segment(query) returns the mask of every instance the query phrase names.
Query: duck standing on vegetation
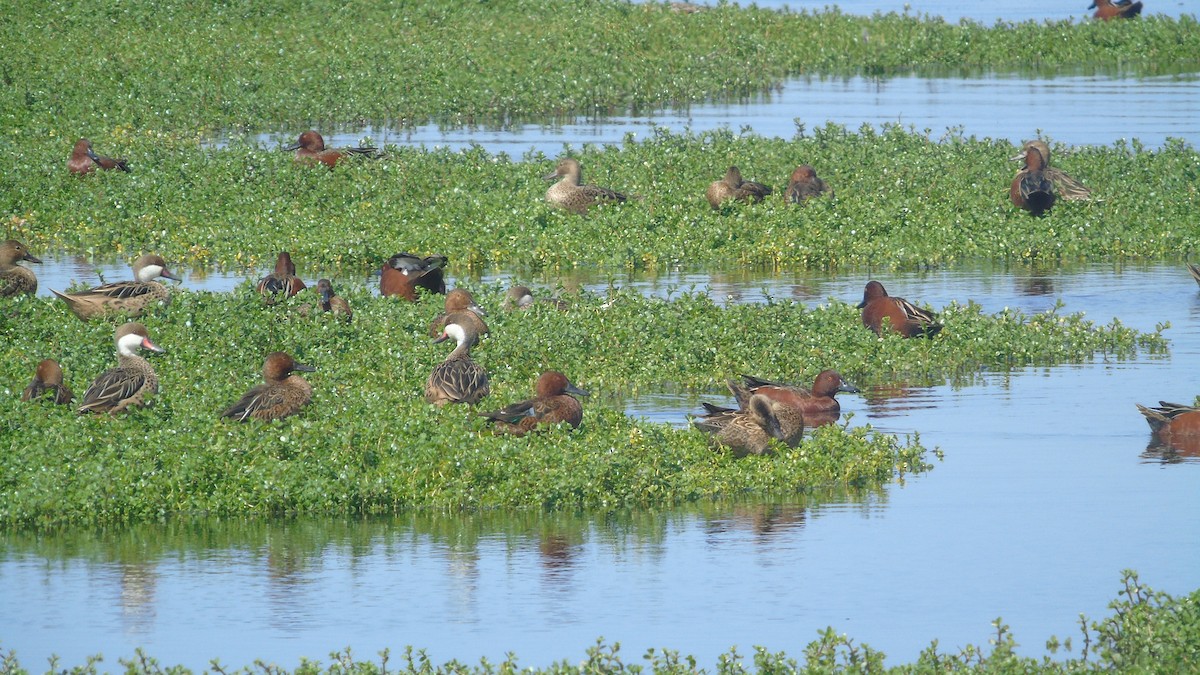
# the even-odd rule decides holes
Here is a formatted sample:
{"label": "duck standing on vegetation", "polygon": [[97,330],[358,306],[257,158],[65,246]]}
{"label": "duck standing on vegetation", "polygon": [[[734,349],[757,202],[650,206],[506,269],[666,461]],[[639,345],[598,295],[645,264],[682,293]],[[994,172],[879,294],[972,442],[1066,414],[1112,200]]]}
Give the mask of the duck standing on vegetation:
{"label": "duck standing on vegetation", "polygon": [[221,416],[243,421],[252,418],[264,421],[280,419],[296,413],[311,401],[313,389],[307,381],[294,373],[294,371],[315,372],[315,368],[295,361],[292,356],[284,352],[273,352],[266,357],[262,370],[264,382],[250,389],[235,403],[223,412]]}
{"label": "duck standing on vegetation", "polygon": [[323,164],[331,168],[335,167],[338,162],[352,155],[376,157],[380,151],[374,147],[351,147],[336,149],[326,149],[323,137],[315,129],[301,133],[297,142],[285,147],[285,151],[295,151],[295,161],[299,164],[310,165]]}
{"label": "duck standing on vegetation", "polygon": [[547,190],[545,200],[552,205],[577,214],[586,214],[591,206],[604,203],[624,202],[628,199],[624,194],[611,189],[582,183],[582,172],[580,163],[576,159],[568,157],[560,160],[557,164],[555,171],[544,176],[544,180],[550,181],[562,178]]}
{"label": "duck standing on vegetation", "polygon": [[158,379],[151,364],[136,353],[142,348],[159,354],[165,351],[152,342],[145,327],[141,323],[130,322],[116,328],[115,337],[118,367],[107,370],[95,379],[84,393],[84,400],[77,413],[107,413],[115,415],[132,407],[142,407],[146,405],[146,397],[158,392]]}
{"label": "duck standing on vegetation", "polygon": [[722,202],[732,199],[746,203],[760,203],[768,195],[772,194],[772,188],[761,183],[743,180],[738,166],[730,166],[722,179],[711,183],[706,190],[706,198],[711,207],[715,210],[719,209]]}
{"label": "duck standing on vegetation", "polygon": [[476,303],[472,295],[467,289],[455,288],[447,294],[444,303],[444,312],[435,317],[429,328],[429,336],[437,336],[441,334],[449,317],[455,316],[456,320],[472,323],[471,327],[478,335],[482,336],[489,333],[488,327],[482,318],[487,315],[486,311]]}
{"label": "duck standing on vegetation", "polygon": [[22,260],[35,263],[42,263],[40,259],[30,254],[24,244],[16,240],[10,239],[0,244],[0,298],[15,296],[21,294],[35,294],[38,286],[37,278],[33,271],[15,263]]}
{"label": "duck standing on vegetation", "polygon": [[118,169],[124,172],[131,172],[126,159],[117,159],[99,155],[94,152],[91,141],[85,138],[80,138],[75,144],[67,164],[70,172],[79,175],[84,175],[94,172],[97,168],[105,170]]}
{"label": "duck standing on vegetation", "polygon": [[902,298],[888,296],[887,292],[880,282],[872,280],[865,287],[862,301],[856,306],[862,310],[862,321],[864,326],[872,330],[878,335],[882,335],[885,318],[888,322],[891,330],[907,338],[918,337],[933,337],[943,328],[934,313],[916,306]]}
{"label": "duck standing on vegetation", "polygon": [[282,293],[285,298],[291,298],[306,288],[305,284],[296,274],[296,268],[290,257],[290,252],[283,251],[278,254],[274,271],[260,280],[257,286],[257,290],[266,300],[267,304],[274,304]]}
{"label": "duck standing on vegetation", "polygon": [[827,193],[832,197],[834,193],[828,184],[817,176],[815,170],[812,166],[805,164],[796,167],[790,177],[784,196],[785,203],[800,204],[812,198]]}
{"label": "duck standing on vegetation", "polygon": [[24,390],[21,397],[21,401],[40,400],[46,392],[53,392],[51,399],[55,404],[69,404],[73,399],[73,392],[63,384],[63,372],[58,362],[52,359],[45,359],[38,364],[33,380]]}
{"label": "duck standing on vegetation", "polygon": [[1182,444],[1186,441],[1191,441],[1187,445],[1195,446],[1200,440],[1200,408],[1161,401],[1159,407],[1151,408],[1135,404],[1148,423],[1155,439],[1166,445]]}
{"label": "duck standing on vegetation", "polygon": [[582,421],[583,410],[579,401],[571,395],[588,397],[589,393],[573,385],[565,375],[558,371],[545,371],[538,378],[535,385],[535,397],[506,406],[500,410],[481,414],[492,422],[492,430],[522,436],[539,426],[566,422],[573,428],[578,428]]}
{"label": "duck standing on vegetation", "polygon": [[[748,375],[741,375],[743,382],[730,381],[728,385],[741,407],[745,408],[751,395],[759,394],[768,397],[773,403],[799,411],[809,428],[835,422],[840,417],[840,403],[836,398],[837,393],[858,393],[859,389],[845,381],[836,370],[824,370],[816,376],[811,390],[798,386],[773,382]],[[777,415],[788,433],[784,415],[777,411]]]}
{"label": "duck standing on vegetation", "polygon": [[1115,3],[1111,0],[1095,0],[1087,9],[1096,9],[1093,18],[1100,20],[1108,20],[1116,18],[1132,19],[1140,14],[1143,9],[1143,1],[1119,0]]}
{"label": "duck standing on vegetation", "polygon": [[1028,211],[1034,216],[1040,217],[1054,205],[1056,198],[1053,184],[1045,174],[1045,157],[1037,147],[1027,146],[1024,153],[1024,167],[1015,176],[1010,186],[1010,199],[1015,206]]}
{"label": "duck standing on vegetation", "polygon": [[153,280],[159,277],[181,281],[167,269],[164,259],[156,254],[147,254],[138,258],[133,264],[134,280],[104,284],[85,291],[73,293],[64,293],[51,289],[52,293],[65,302],[70,311],[83,321],[119,314],[124,314],[131,318],[139,317],[149,308],[157,304],[170,304],[170,295],[164,285]]}
{"label": "duck standing on vegetation", "polygon": [[1032,140],[1025,143],[1020,153],[1012,158],[1013,161],[1021,161],[1026,159],[1029,149],[1033,148],[1041,153],[1043,166],[1042,171],[1046,179],[1050,181],[1054,189],[1055,194],[1065,200],[1072,201],[1084,201],[1090,199],[1090,190],[1062,170],[1050,165],[1050,149],[1047,143],[1041,140]]}
{"label": "duck standing on vegetation", "polygon": [[719,409],[715,411],[706,405],[709,415],[692,420],[696,428],[709,434],[716,443],[730,448],[737,457],[769,454],[769,443],[771,438],[785,440],[785,435],[771,402],[765,395],[753,395],[749,400],[745,410]]}
{"label": "duck standing on vegetation", "polygon": [[456,314],[448,317],[442,334],[432,342],[439,343],[453,337],[457,342],[457,346],[446,359],[435,367],[428,378],[425,389],[425,397],[427,402],[440,406],[450,403],[475,404],[490,393],[489,379],[485,370],[470,357],[470,350],[478,341],[480,335],[472,328],[473,322],[471,318]]}
{"label": "duck standing on vegetation", "polygon": [[417,288],[423,289],[431,293],[446,294],[446,288],[443,270],[448,261],[448,257],[434,254],[423,258],[405,252],[394,254],[383,266],[381,272],[380,289],[381,295],[399,297],[411,301],[417,301]]}

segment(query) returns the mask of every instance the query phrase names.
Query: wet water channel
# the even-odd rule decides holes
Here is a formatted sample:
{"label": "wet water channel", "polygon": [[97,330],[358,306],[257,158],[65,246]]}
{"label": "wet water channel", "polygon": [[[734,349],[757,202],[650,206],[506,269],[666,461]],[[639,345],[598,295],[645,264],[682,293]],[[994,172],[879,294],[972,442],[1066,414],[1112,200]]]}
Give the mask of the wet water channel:
{"label": "wet water channel", "polygon": [[[1001,615],[1030,654],[1051,634],[1074,635],[1079,612],[1099,618],[1116,594],[1121,569],[1134,568],[1154,587],[1181,594],[1200,586],[1200,510],[1195,505],[1200,468],[1197,456],[1146,448],[1151,436],[1133,404],[1193,400],[1200,353],[1200,289],[1180,265],[1095,266],[1042,272],[978,268],[893,275],[888,289],[936,307],[973,300],[992,313],[1006,307],[1043,312],[1060,302],[1102,324],[1114,318],[1144,331],[1169,321],[1170,354],[981,375],[968,386],[896,387],[840,397],[851,423],[919,437],[945,454],[932,472],[864,494],[829,493],[790,503],[694,505],[675,510],[631,513],[424,515],[366,521],[210,522],[40,535],[0,534],[0,646],[16,650],[28,668],[55,652],[72,664],[100,652],[111,666],[140,646],[164,661],[203,669],[212,657],[239,667],[260,658],[289,667],[349,645],[361,659],[410,644],[427,649],[434,661],[499,659],[512,650],[526,666],[578,659],[599,636],[619,643],[630,661],[652,646],[692,653],[710,668],[719,652],[761,645],[795,655],[827,625],[889,653],[891,664],[909,660],[935,637],[945,649],[988,640],[991,621]],[[729,301],[760,302],[766,295],[816,304],[831,296],[851,300],[860,296],[864,275],[679,275],[617,281],[658,296],[699,289]],[[628,415],[682,426],[698,395],[661,395],[626,402]],[[609,280],[573,281],[588,289]]]}
{"label": "wet water channel", "polygon": [[[141,647],[165,664],[246,666],[259,659],[288,668],[348,646],[358,658],[372,658],[380,648],[424,647],[435,662],[500,660],[513,651],[525,667],[579,660],[598,637],[620,643],[627,663],[651,646],[677,649],[711,670],[717,655],[736,645],[744,655],[756,644],[798,656],[826,625],[887,652],[890,665],[910,660],[935,637],[945,650],[988,640],[996,616],[1013,626],[1023,651],[1037,654],[1049,635],[1075,636],[1079,613],[1103,617],[1126,567],[1156,588],[1182,594],[1200,587],[1200,456],[1147,447],[1151,436],[1133,403],[1194,400],[1200,361],[1200,289],[1178,263],[1131,266],[1097,265],[1040,272],[979,266],[889,275],[888,290],[936,308],[973,299],[991,313],[1002,309],[1082,311],[1098,323],[1119,320],[1143,331],[1169,321],[1170,354],[1001,373],[984,372],[966,386],[893,387],[840,397],[851,424],[912,435],[945,455],[932,472],[863,493],[834,492],[786,502],[707,504],[635,513],[416,515],[374,520],[212,521],[48,533],[0,532],[0,650],[15,650],[24,667],[35,671],[54,653],[69,667],[102,652],[106,671]],[[1083,73],[1033,79],[1007,75],[800,78],[759,99],[656,114],[500,129],[368,129],[326,136],[332,145],[356,143],[366,134],[378,143],[485,147],[491,152],[560,154],[564,146],[618,142],[661,125],[676,131],[726,127],[782,137],[832,121],[852,127],[897,122],[940,135],[948,129],[1018,142],[1039,132],[1071,145],[1109,145],[1130,137],[1156,147],[1172,136],[1200,144],[1200,80],[1193,74],[1130,79]],[[519,278],[543,286],[566,285],[602,293],[611,282],[658,296],[703,289],[722,302],[761,302],[768,296],[815,305],[830,297],[857,301],[868,273],[761,275],[700,270],[654,276],[578,275],[565,279]],[[952,3],[933,0],[913,10],[983,22],[1086,16],[1082,3]],[[50,256],[38,271],[41,291],[129,276],[127,265]],[[701,399],[722,402],[720,391],[705,396],[667,392],[618,403],[631,416],[682,427]],[[185,271],[185,289],[224,292],[261,272]],[[845,12],[903,11],[903,4],[842,2]],[[494,270],[467,282],[504,284],[520,275]],[[251,137],[269,146],[295,140],[291,131]],[[1177,17],[1184,4],[1163,3],[1152,8]],[[824,3],[786,2],[791,9],[819,9]]]}

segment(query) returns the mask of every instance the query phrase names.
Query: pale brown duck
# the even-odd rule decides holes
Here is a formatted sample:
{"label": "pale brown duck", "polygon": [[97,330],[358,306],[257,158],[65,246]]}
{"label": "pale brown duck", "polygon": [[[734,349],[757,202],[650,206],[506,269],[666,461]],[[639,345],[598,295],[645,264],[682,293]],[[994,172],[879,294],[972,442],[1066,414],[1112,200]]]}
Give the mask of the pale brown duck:
{"label": "pale brown duck", "polygon": [[318,305],[322,311],[329,312],[349,323],[352,319],[353,314],[349,304],[345,299],[336,295],[331,282],[329,279],[322,278],[318,280],[316,289],[320,298]]}
{"label": "pale brown duck", "polygon": [[21,294],[35,294],[38,286],[37,277],[31,270],[15,263],[23,260],[28,262],[41,263],[40,259],[30,254],[25,246],[17,240],[9,239],[0,244],[0,298],[13,296]]}
{"label": "pale brown duck", "polygon": [[223,412],[221,416],[243,421],[251,418],[266,421],[279,419],[295,414],[312,400],[312,386],[293,371],[314,372],[316,368],[295,361],[293,357],[284,352],[273,352],[266,357],[262,370],[264,382],[250,389],[235,403]]}
{"label": "pale brown duck", "polygon": [[752,395],[745,410],[722,409],[718,411],[710,411],[706,416],[694,419],[693,424],[696,428],[709,433],[717,444],[730,448],[736,457],[770,454],[769,442],[771,438],[784,440],[785,436],[770,399],[761,395]]}
{"label": "pale brown duck", "polygon": [[571,395],[588,397],[589,393],[572,384],[565,375],[557,371],[545,371],[539,377],[535,386],[535,397],[506,406],[500,410],[481,414],[490,420],[494,431],[521,436],[540,426],[566,422],[573,428],[578,428],[582,421],[583,410],[579,401]]}
{"label": "pale brown duck", "polygon": [[1051,154],[1050,147],[1043,140],[1038,139],[1026,141],[1020,153],[1010,159],[1014,161],[1024,161],[1030,148],[1034,148],[1040,152],[1043,160],[1042,172],[1045,178],[1050,181],[1057,196],[1068,201],[1084,201],[1090,199],[1091,191],[1078,181],[1063,171],[1050,165]]}
{"label": "pale brown duck", "polygon": [[56,404],[69,404],[73,399],[73,393],[64,384],[63,372],[59,363],[52,359],[45,359],[38,364],[33,380],[24,390],[21,397],[21,401],[40,400],[48,392],[52,392],[51,401]]}
{"label": "pale brown duck", "polygon": [[115,333],[118,365],[97,377],[86,390],[82,405],[78,408],[78,413],[107,413],[115,415],[132,407],[142,407],[147,404],[146,397],[158,392],[158,379],[151,365],[137,353],[141,348],[161,354],[164,350],[152,342],[145,327],[141,323],[131,322],[118,327]]}
{"label": "pale brown duck", "polygon": [[479,335],[472,327],[472,319],[456,314],[449,317],[441,335],[432,342],[439,343],[453,337],[457,342],[457,346],[445,360],[434,368],[426,382],[425,395],[427,402],[440,406],[450,403],[475,404],[491,392],[487,372],[470,357],[470,348],[478,342]]}
{"label": "pale brown duck", "polygon": [[152,307],[170,304],[170,295],[166,286],[153,280],[161,277],[177,281],[181,280],[169,271],[163,258],[156,254],[147,254],[138,258],[133,265],[134,280],[106,284],[83,291],[72,293],[64,293],[51,289],[52,293],[65,302],[70,311],[83,321],[123,314],[131,318],[139,317]]}
{"label": "pale brown duck", "polygon": [[761,183],[744,180],[737,166],[730,166],[722,179],[711,183],[706,190],[706,199],[714,210],[719,209],[723,201],[735,200],[747,203],[757,203],[762,202],[764,198],[772,193],[772,188]]}
{"label": "pale brown duck", "polygon": [[567,157],[559,161],[554,172],[544,176],[544,181],[558,180],[546,191],[545,200],[552,205],[577,214],[585,214],[593,206],[598,204],[626,202],[627,198],[624,194],[608,188],[582,183],[582,172],[580,163],[576,159]]}

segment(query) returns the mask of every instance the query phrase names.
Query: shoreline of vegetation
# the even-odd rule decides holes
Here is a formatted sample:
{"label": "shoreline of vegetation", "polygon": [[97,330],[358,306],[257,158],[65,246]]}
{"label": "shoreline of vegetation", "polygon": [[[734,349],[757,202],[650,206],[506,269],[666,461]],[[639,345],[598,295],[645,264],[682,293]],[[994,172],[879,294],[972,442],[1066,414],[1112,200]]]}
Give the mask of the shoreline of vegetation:
{"label": "shoreline of vegetation", "polygon": [[[150,357],[161,387],[151,406],[114,419],[77,415],[72,407],[20,402],[18,395],[43,357],[59,359],[75,392],[113,363],[112,322],[79,322],[54,298],[27,297],[6,303],[0,314],[0,385],[0,428],[9,429],[8,451],[0,454],[0,523],[18,527],[143,522],[179,515],[381,514],[416,508],[446,509],[515,508],[564,509],[666,505],[721,496],[802,492],[827,485],[870,485],[931,468],[918,438],[904,440],[849,422],[822,427],[795,449],[779,448],[776,457],[738,459],[711,448],[705,433],[630,418],[607,401],[667,388],[723,393],[724,380],[745,373],[807,385],[821,369],[835,368],[860,386],[901,380],[914,387],[962,381],[981,371],[1165,354],[1165,337],[1054,310],[1032,315],[1005,309],[990,315],[974,303],[937,308],[946,327],[934,340],[881,339],[863,327],[853,302],[834,300],[812,309],[790,300],[757,305],[718,305],[705,295],[686,294],[666,301],[619,289],[605,297],[587,293],[563,296],[571,308],[489,313],[490,335],[472,354],[490,373],[493,393],[478,406],[430,407],[421,395],[424,380],[449,349],[429,343],[428,324],[441,309],[440,295],[412,303],[371,295],[363,286],[339,291],[354,307],[353,325],[327,315],[302,317],[295,307],[313,300],[309,290],[283,304],[268,307],[248,283],[229,294],[176,292],[170,307],[142,319],[165,354]],[[557,369],[591,392],[580,430],[554,429],[525,438],[493,436],[475,413],[528,397],[533,380],[544,369]],[[279,349],[318,369],[304,377],[314,386],[313,404],[284,421],[239,424],[217,416],[259,378],[263,355]],[[498,309],[504,288],[476,288],[476,300]]]}
{"label": "shoreline of vegetation", "polygon": [[[262,661],[234,668],[214,660],[200,672],[227,675],[384,675],[389,672],[404,675],[489,675],[517,673],[567,675],[645,673],[660,675],[688,675],[700,672],[740,675],[776,673],[940,673],[944,672],[1013,673],[1195,672],[1195,655],[1200,652],[1200,590],[1178,597],[1144,586],[1134,571],[1124,570],[1119,595],[1109,604],[1112,614],[1091,622],[1081,614],[1078,638],[1047,638],[1044,656],[1023,656],[1012,628],[997,618],[987,645],[968,645],[955,651],[942,651],[936,639],[911,664],[885,665],[885,654],[828,627],[804,647],[802,657],[755,646],[751,655],[733,649],[719,656],[714,664],[698,663],[695,657],[666,648],[648,650],[638,658],[621,653],[619,644],[599,639],[580,661],[562,660],[545,667],[521,666],[518,655],[510,653],[497,663],[482,657],[477,665],[454,660],[438,663],[425,650],[408,647],[395,658],[387,649],[370,661],[354,657],[349,647],[329,654],[329,662],[302,657],[294,669]],[[91,656],[82,664],[63,664],[52,658],[46,674],[96,675],[108,672],[123,672],[127,675],[188,675],[196,671],[180,665],[162,665],[158,659],[138,649],[132,658],[118,658],[116,671],[104,668],[102,656]],[[35,672],[22,665],[15,650],[4,651],[0,643],[0,675],[30,675]]]}

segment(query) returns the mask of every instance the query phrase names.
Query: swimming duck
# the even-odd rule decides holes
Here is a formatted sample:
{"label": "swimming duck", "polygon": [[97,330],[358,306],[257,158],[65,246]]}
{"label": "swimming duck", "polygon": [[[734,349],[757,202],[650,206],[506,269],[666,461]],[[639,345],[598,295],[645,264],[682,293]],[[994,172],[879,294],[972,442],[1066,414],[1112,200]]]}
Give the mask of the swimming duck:
{"label": "swimming duck", "polygon": [[83,175],[93,172],[98,168],[104,170],[118,169],[124,172],[131,172],[126,159],[116,159],[96,154],[93,149],[91,141],[85,138],[80,138],[75,144],[67,164],[69,171],[74,174]]}
{"label": "swimming duck", "polygon": [[535,387],[535,397],[506,406],[500,410],[481,414],[492,422],[493,430],[520,436],[532,431],[538,426],[565,422],[577,429],[581,423],[583,412],[580,402],[571,395],[588,397],[589,393],[573,385],[565,375],[557,371],[545,371],[538,378]]}
{"label": "swimming duck", "polygon": [[117,367],[107,370],[95,379],[84,393],[83,404],[78,408],[78,413],[107,413],[115,415],[132,407],[142,407],[146,405],[146,397],[158,392],[158,379],[151,364],[136,353],[142,348],[159,354],[165,351],[150,340],[146,328],[140,323],[130,322],[116,328],[115,341],[117,348]]}
{"label": "swimming duck", "polygon": [[1042,173],[1050,181],[1054,189],[1055,194],[1065,200],[1072,201],[1090,200],[1090,190],[1062,170],[1050,165],[1050,149],[1047,143],[1039,139],[1025,142],[1020,153],[1010,159],[1014,161],[1022,161],[1026,159],[1029,148],[1034,148],[1041,153],[1043,162]]}
{"label": "swimming duck", "polygon": [[63,372],[58,362],[52,359],[45,359],[38,364],[33,380],[24,390],[21,397],[21,401],[40,400],[46,392],[53,392],[51,399],[55,404],[69,404],[73,399],[73,392],[63,384]]}
{"label": "swimming duck", "polygon": [[432,293],[446,294],[446,289],[443,270],[449,259],[442,255],[431,255],[423,258],[402,251],[392,256],[382,267],[380,285],[380,291],[383,296],[396,296],[411,301],[416,301],[418,287]]}
{"label": "swimming duck", "polygon": [[427,402],[440,406],[450,403],[476,403],[490,393],[488,376],[485,370],[470,357],[470,348],[478,342],[479,335],[472,327],[471,319],[456,314],[449,317],[441,335],[432,342],[439,343],[453,337],[457,342],[457,346],[446,359],[434,368],[426,382],[425,395]]}
{"label": "swimming duck", "polygon": [[316,368],[295,361],[292,356],[284,352],[273,352],[266,357],[262,370],[264,382],[250,389],[235,403],[223,412],[221,416],[243,421],[252,418],[264,421],[284,418],[297,412],[311,401],[313,388],[305,379],[293,374],[294,371],[314,372]]}
{"label": "swimming duck", "polygon": [[274,271],[260,280],[257,286],[258,292],[263,295],[268,304],[274,304],[281,293],[285,297],[293,297],[307,287],[296,274],[296,268],[290,257],[290,252],[283,251],[278,254]]}
{"label": "swimming duck", "polygon": [[[782,405],[785,410],[796,410],[803,418],[804,424],[810,428],[834,422],[840,417],[840,404],[836,398],[837,392],[858,393],[859,389],[844,380],[836,370],[824,370],[817,375],[810,390],[800,386],[773,382],[748,375],[742,375],[742,382],[729,381],[727,385],[743,409],[753,394],[765,395],[777,405]],[[796,430],[789,428],[787,415],[777,408],[776,413],[789,439]],[[791,440],[785,442],[792,446]]]}
{"label": "swimming duck", "polygon": [[546,181],[560,179],[546,191],[545,200],[552,205],[577,214],[585,214],[591,206],[604,203],[623,202],[627,200],[626,195],[611,189],[582,183],[582,172],[580,163],[576,159],[567,157],[559,161],[554,172],[543,177]]}
{"label": "swimming duck", "polygon": [[36,293],[38,284],[36,275],[29,269],[15,263],[22,260],[37,263],[43,262],[38,258],[33,256],[21,242],[9,238],[0,245],[0,298],[13,296],[25,293],[32,294]]}
{"label": "swimming duck", "polygon": [[65,302],[70,311],[83,321],[119,314],[124,314],[131,318],[139,317],[149,308],[158,304],[167,305],[170,301],[170,295],[164,285],[153,280],[160,277],[177,281],[181,281],[167,269],[164,258],[155,254],[147,254],[138,258],[133,265],[135,280],[105,284],[88,290],[72,293],[64,293],[51,289],[52,293]]}
{"label": "swimming duck", "polygon": [[1024,168],[1015,175],[1010,187],[1010,200],[1017,207],[1028,211],[1034,216],[1041,216],[1054,205],[1056,198],[1054,186],[1045,173],[1045,158],[1040,149],[1032,145],[1027,145],[1024,154]]}
{"label": "swimming duck", "polygon": [[748,203],[757,203],[762,202],[765,196],[772,193],[772,188],[757,182],[743,180],[738,166],[730,166],[723,179],[711,183],[706,190],[706,199],[714,210],[719,209],[722,202],[731,199]]}
{"label": "swimming duck", "polygon": [[1138,409],[1145,417],[1155,439],[1167,445],[1195,445],[1196,439],[1200,439],[1200,408],[1160,400],[1159,407],[1152,408],[1135,404]]}
{"label": "swimming duck", "polygon": [[765,396],[756,394],[750,397],[745,410],[721,409],[717,411],[709,410],[708,415],[693,420],[693,426],[710,434],[716,443],[730,448],[738,458],[751,454],[758,455],[770,454],[769,442],[772,437],[783,441],[785,436],[770,400]]}
{"label": "swimming duck", "polygon": [[380,153],[376,147],[351,147],[335,149],[326,149],[323,137],[315,129],[301,133],[297,142],[285,147],[285,151],[296,151],[295,160],[297,164],[314,165],[320,163],[332,168],[336,166],[338,162],[352,155],[376,157]]}
{"label": "swimming duck", "polygon": [[790,177],[787,189],[784,194],[785,203],[799,204],[809,199],[827,193],[832,197],[834,193],[828,184],[817,176],[815,169],[811,166],[806,164],[796,167]]}
{"label": "swimming duck", "polygon": [[475,333],[481,336],[489,333],[488,327],[482,318],[487,315],[486,311],[476,303],[472,295],[468,290],[461,288],[455,288],[447,294],[444,303],[444,312],[438,315],[431,324],[429,330],[429,335],[436,336],[441,334],[447,321],[450,316],[456,316],[458,320],[469,322]]}
{"label": "swimming duck", "polygon": [[862,310],[862,321],[864,326],[869,328],[878,335],[882,334],[884,318],[888,320],[892,331],[899,333],[905,337],[934,337],[943,327],[937,320],[936,314],[916,306],[902,298],[888,296],[887,292],[880,282],[872,280],[865,287],[862,301],[856,306]]}

